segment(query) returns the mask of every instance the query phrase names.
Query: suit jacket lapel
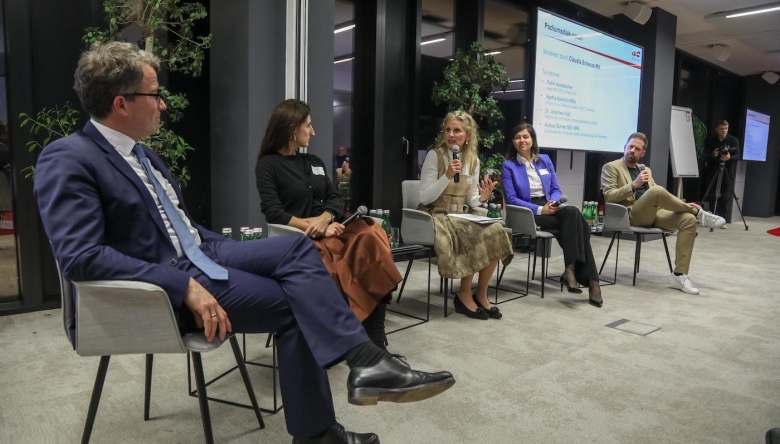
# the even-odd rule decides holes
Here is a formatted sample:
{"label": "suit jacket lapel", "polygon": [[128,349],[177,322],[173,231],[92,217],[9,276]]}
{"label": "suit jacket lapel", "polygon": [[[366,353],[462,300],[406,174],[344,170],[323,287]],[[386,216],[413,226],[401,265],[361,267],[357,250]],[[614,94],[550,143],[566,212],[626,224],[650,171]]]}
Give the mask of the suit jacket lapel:
{"label": "suit jacket lapel", "polygon": [[104,151],[107,156],[109,161],[132,183],[140,194],[146,205],[148,211],[160,231],[164,234],[165,238],[169,238],[168,232],[164,224],[159,210],[146,186],[128,163],[116,149],[100,133],[95,126],[88,122],[82,131],[93,140]]}
{"label": "suit jacket lapel", "polygon": [[625,182],[625,184],[631,183],[632,181],[630,173],[624,161],[622,159],[619,163],[619,170],[621,173]]}

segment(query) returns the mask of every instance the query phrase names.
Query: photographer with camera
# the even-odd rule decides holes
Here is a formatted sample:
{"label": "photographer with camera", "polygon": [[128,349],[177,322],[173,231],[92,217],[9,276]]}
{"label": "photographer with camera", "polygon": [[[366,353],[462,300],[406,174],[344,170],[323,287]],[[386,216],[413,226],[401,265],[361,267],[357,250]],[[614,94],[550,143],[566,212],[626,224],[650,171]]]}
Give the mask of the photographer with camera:
{"label": "photographer with camera", "polygon": [[[706,148],[708,156],[705,160],[703,175],[703,184],[711,184],[722,166],[724,170],[720,184],[719,194],[716,189],[717,185],[708,187],[709,192],[705,192],[703,200],[710,202],[710,208],[716,214],[723,217],[727,222],[731,222],[732,194],[732,180],[736,173],[736,164],[740,154],[740,145],[738,139],[732,135],[728,134],[729,126],[728,121],[724,119],[717,122],[714,135],[707,140]],[[716,199],[717,193],[721,196]],[[725,229],[726,225],[720,228]]]}

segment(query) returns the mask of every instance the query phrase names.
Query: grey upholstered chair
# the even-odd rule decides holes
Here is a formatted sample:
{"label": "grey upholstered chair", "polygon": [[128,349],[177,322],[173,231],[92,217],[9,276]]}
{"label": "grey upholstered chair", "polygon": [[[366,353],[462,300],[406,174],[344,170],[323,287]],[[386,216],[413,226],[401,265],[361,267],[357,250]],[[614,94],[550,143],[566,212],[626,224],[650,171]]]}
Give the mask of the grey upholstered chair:
{"label": "grey upholstered chair", "polygon": [[[420,180],[406,180],[402,182],[402,202],[403,200],[401,231],[401,237],[404,243],[409,245],[414,244],[426,246],[434,248],[434,225],[432,216],[428,212],[417,210],[420,203]],[[443,281],[443,292],[445,301],[444,308],[444,317],[448,316],[449,279],[440,278],[440,292],[442,292],[441,287]],[[482,215],[487,215],[487,210],[483,208],[476,208],[475,211]]]}
{"label": "grey upholstered chair", "polygon": [[[505,204],[505,211],[504,216],[507,227],[511,228],[514,235],[518,234],[527,236],[533,241],[534,249],[533,269],[535,275],[537,253],[541,245],[541,298],[544,298],[548,258],[551,247],[551,242],[554,237],[553,232],[538,230],[533,213],[530,209],[519,206]],[[504,273],[506,266],[504,266],[499,275],[499,285]],[[526,294],[529,288],[526,287]]]}
{"label": "grey upholstered chair", "polygon": [[599,271],[600,275],[610,254],[614,242],[616,238],[618,242],[616,251],[615,268],[613,279],[612,281],[604,280],[609,284],[615,284],[617,279],[617,270],[619,254],[620,233],[630,233],[634,235],[636,239],[634,264],[633,273],[633,281],[632,285],[636,286],[636,276],[639,270],[641,251],[641,246],[645,235],[660,235],[663,243],[670,271],[673,272],[670,256],[666,239],[667,235],[674,232],[659,228],[651,227],[647,228],[630,226],[628,209],[622,205],[614,203],[605,203],[604,226],[604,231],[614,231],[612,238]]}
{"label": "grey upholstered chair", "polygon": [[[82,439],[84,444],[89,442],[102,391],[110,357],[114,355],[131,354],[146,354],[144,420],[148,420],[150,407],[153,354],[162,353],[184,353],[191,352],[206,443],[214,443],[210,417],[201,354],[219,348],[223,342],[217,337],[209,344],[202,332],[180,334],[172,307],[164,290],[158,286],[142,282],[110,280],[71,283],[60,274],[63,319],[66,335],[71,338],[71,330],[75,331],[74,349],[81,356],[101,356]],[[231,333],[228,338],[261,429],[266,428],[235,337]],[[74,286],[78,301],[74,303],[72,290]]]}

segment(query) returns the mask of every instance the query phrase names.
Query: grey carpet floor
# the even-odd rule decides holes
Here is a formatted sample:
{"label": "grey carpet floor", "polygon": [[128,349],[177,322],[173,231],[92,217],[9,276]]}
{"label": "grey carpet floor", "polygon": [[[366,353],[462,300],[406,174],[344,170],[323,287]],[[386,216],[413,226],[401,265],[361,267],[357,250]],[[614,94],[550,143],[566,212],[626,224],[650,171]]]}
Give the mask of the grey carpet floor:
{"label": "grey carpet floor", "polygon": [[[444,319],[435,266],[433,272],[431,322],[390,335],[390,351],[404,355],[417,369],[450,369],[459,381],[451,390],[431,400],[412,404],[357,407],[346,403],[347,367],[340,365],[328,372],[338,419],[350,429],[376,432],[384,443],[762,443],[767,429],[780,426],[780,307],[777,278],[780,261],[780,239],[765,232],[780,225],[780,218],[749,220],[750,232],[735,224],[713,233],[700,229],[690,274],[701,295],[694,297],[666,287],[667,265],[660,240],[644,244],[637,287],[630,286],[634,242],[621,242],[618,285],[603,288],[605,305],[601,310],[586,304],[587,295],[561,293],[549,282],[545,299],[540,299],[538,281],[531,284],[530,296],[501,305],[503,320],[475,321],[456,314]],[[72,443],[80,440],[99,358],[80,358],[71,350],[63,332],[60,310],[0,317],[0,443]],[[151,421],[143,422],[143,356],[121,356],[112,358],[93,434],[93,443],[203,443],[197,399],[187,396],[187,368],[185,355],[158,355],[155,359]],[[211,416],[217,443],[289,443],[283,412],[265,416],[267,429],[260,430],[250,410],[211,402]],[[424,314],[427,262],[416,261],[398,308]],[[241,402],[247,399],[236,371],[211,386],[208,394]],[[208,379],[234,365],[229,346],[203,356]],[[251,365],[250,374],[262,406],[271,405],[271,372]],[[248,358],[266,362],[271,358],[263,336],[247,336]],[[525,275],[527,257],[518,253],[507,272],[507,284],[520,284]],[[594,237],[592,244],[599,265],[609,243],[606,238]],[[387,329],[408,325],[408,319],[390,314]],[[549,272],[561,273],[560,250],[555,250]],[[606,325],[628,319],[616,329]]]}

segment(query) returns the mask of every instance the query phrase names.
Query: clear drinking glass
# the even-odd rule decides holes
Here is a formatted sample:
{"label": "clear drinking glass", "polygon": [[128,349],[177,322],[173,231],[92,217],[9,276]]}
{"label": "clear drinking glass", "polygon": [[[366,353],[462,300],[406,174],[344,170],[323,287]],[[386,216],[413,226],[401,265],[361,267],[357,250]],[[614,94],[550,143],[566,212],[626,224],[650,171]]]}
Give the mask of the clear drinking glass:
{"label": "clear drinking glass", "polygon": [[400,229],[398,228],[393,227],[392,229],[391,227],[391,237],[390,244],[391,248],[397,248],[400,244]]}

